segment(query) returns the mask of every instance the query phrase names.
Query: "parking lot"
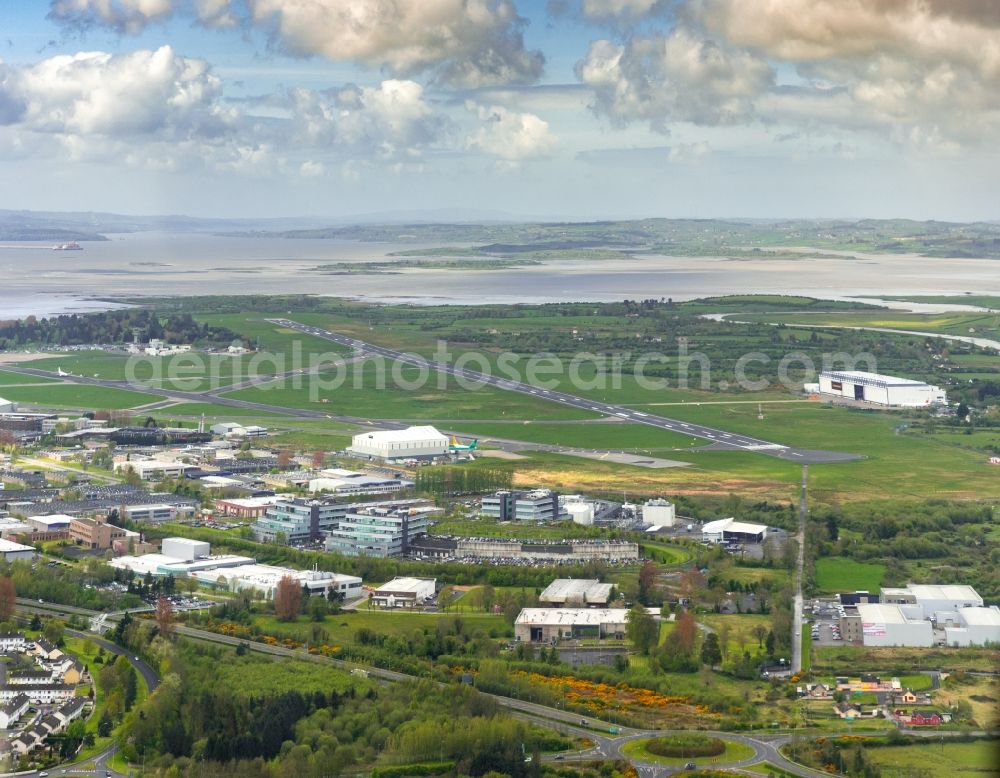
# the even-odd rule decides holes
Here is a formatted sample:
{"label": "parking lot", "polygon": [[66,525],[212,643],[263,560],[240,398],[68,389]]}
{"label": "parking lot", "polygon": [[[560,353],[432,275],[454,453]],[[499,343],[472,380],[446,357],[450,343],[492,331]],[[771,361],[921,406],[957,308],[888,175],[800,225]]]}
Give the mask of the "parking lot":
{"label": "parking lot", "polygon": [[813,644],[830,646],[843,645],[843,641],[840,629],[841,606],[834,600],[811,600],[804,605],[804,615],[809,625]]}

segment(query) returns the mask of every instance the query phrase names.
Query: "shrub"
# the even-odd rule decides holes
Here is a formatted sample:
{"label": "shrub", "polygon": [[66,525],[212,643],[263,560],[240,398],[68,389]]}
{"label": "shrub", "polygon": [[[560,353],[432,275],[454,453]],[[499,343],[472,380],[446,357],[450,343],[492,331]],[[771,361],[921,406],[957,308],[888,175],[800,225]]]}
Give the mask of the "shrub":
{"label": "shrub", "polygon": [[720,739],[694,733],[688,733],[651,739],[646,743],[645,748],[648,752],[656,755],[668,757],[704,757],[721,755],[725,750],[725,743]]}

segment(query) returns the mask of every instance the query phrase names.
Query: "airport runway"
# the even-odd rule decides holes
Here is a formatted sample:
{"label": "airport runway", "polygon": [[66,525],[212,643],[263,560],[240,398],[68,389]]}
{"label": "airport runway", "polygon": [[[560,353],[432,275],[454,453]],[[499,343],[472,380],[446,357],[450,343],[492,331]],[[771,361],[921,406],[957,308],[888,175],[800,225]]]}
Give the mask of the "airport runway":
{"label": "airport runway", "polygon": [[442,372],[464,381],[480,383],[536,397],[580,409],[618,417],[623,420],[703,439],[723,449],[750,451],[805,464],[814,464],[854,460],[860,458],[855,454],[797,448],[715,428],[643,412],[618,405],[588,399],[557,390],[544,388],[443,363],[435,362],[419,356],[365,342],[327,330],[287,319],[269,319],[271,323],[350,347],[364,354],[379,356],[406,364]]}

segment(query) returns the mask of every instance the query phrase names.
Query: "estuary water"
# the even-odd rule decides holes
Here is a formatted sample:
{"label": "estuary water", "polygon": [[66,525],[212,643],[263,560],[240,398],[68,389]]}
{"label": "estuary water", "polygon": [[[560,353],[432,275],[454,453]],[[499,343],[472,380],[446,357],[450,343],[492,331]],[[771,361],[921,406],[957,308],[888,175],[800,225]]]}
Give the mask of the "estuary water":
{"label": "estuary water", "polygon": [[[527,267],[491,271],[477,270],[403,269],[395,272],[328,274],[313,269],[324,263],[386,261],[390,252],[420,248],[419,244],[362,243],[352,241],[242,237],[147,232],[109,235],[110,241],[83,243],[83,251],[53,251],[47,243],[9,244],[0,250],[0,320],[113,307],[115,299],[159,295],[312,293],[378,302],[430,304],[602,301],[668,297],[677,300],[734,293],[795,294],[834,299],[927,294],[1000,294],[1000,261],[983,259],[941,259],[908,255],[786,259],[644,256],[621,260],[561,260]],[[893,307],[914,308],[909,303]]]}

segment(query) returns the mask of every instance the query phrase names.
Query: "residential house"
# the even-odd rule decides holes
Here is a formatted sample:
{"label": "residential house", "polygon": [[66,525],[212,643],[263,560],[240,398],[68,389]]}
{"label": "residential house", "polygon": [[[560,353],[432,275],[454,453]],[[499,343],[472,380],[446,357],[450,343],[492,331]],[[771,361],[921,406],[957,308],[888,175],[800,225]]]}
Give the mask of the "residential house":
{"label": "residential house", "polygon": [[39,637],[34,642],[32,651],[35,656],[40,658],[45,661],[55,662],[65,654],[59,648],[43,637]]}
{"label": "residential house", "polygon": [[26,645],[26,640],[24,635],[19,632],[14,633],[0,633],[0,653],[24,652]]}
{"label": "residential house", "polygon": [[12,686],[0,687],[0,703],[11,701],[20,694],[26,695],[33,704],[52,704],[61,703],[73,697],[75,693],[75,687],[69,684],[51,683],[41,684],[23,684]]}
{"label": "residential house", "polygon": [[940,713],[936,711],[915,710],[911,714],[907,723],[911,726],[938,726],[943,723],[944,719]]}
{"label": "residential house", "polygon": [[834,705],[834,709],[838,716],[843,719],[853,719],[860,718],[863,714],[860,706],[850,702],[841,702]]}
{"label": "residential house", "polygon": [[18,756],[23,756],[31,752],[39,743],[36,739],[30,732],[24,732],[19,735],[10,741],[10,747],[12,752]]}
{"label": "residential house", "polygon": [[12,671],[7,675],[6,682],[9,685],[34,685],[47,683],[52,680],[52,672],[45,670],[21,670],[17,671]]}
{"label": "residential house", "polygon": [[42,718],[38,724],[38,728],[46,730],[48,735],[49,734],[57,733],[62,730],[64,724],[61,719],[52,714],[49,714]]}
{"label": "residential house", "polygon": [[87,700],[82,697],[74,697],[57,709],[54,713],[55,716],[61,719],[64,725],[69,723],[82,715],[87,705]]}
{"label": "residential house", "polygon": [[20,719],[28,709],[30,704],[29,698],[23,694],[19,694],[0,706],[0,729],[9,729],[13,723]]}

